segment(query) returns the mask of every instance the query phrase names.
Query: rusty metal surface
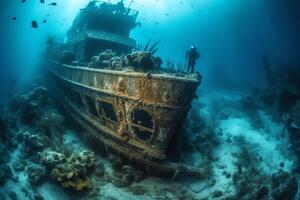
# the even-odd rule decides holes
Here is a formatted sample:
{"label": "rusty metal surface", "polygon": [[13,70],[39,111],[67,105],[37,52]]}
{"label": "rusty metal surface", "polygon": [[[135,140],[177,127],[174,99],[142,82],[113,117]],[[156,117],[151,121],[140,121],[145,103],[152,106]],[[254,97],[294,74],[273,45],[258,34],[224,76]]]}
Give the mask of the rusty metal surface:
{"label": "rusty metal surface", "polygon": [[[199,80],[195,78],[178,77],[170,75],[163,75],[159,74],[150,76],[145,73],[128,72],[124,71],[98,70],[86,68],[73,67],[56,63],[52,63],[50,70],[58,79],[61,84],[67,87],[67,90],[78,92],[83,100],[84,107],[81,113],[75,101],[69,98],[68,102],[81,116],[88,123],[99,130],[99,134],[103,134],[118,141],[112,148],[119,148],[123,146],[140,155],[146,158],[153,159],[165,159],[165,151],[169,143],[178,127],[183,121],[190,107],[190,103],[199,84]],[[106,102],[112,105],[113,109],[116,114],[116,122],[108,118],[99,114],[103,108],[96,102]],[[139,122],[135,123],[134,112],[138,112],[143,113],[148,113],[147,117],[152,118],[151,122],[147,122],[152,126],[148,127]],[[89,106],[87,102],[87,97],[91,97],[100,117],[92,116],[87,107]],[[144,138],[138,137],[138,132],[146,133]]]}

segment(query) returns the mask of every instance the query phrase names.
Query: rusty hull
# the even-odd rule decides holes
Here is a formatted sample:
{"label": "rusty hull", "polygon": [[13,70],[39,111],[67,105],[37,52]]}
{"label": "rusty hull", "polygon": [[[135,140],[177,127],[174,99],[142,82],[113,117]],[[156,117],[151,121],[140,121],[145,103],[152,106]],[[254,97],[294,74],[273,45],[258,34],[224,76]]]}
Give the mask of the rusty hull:
{"label": "rusty hull", "polygon": [[[143,73],[131,71],[125,71],[103,70],[71,66],[52,61],[50,71],[54,76],[58,87],[63,97],[64,103],[68,105],[68,109],[74,116],[80,124],[84,126],[94,137],[99,139],[111,148],[123,153],[128,157],[138,157],[142,159],[157,160],[164,160],[166,157],[165,153],[170,141],[185,118],[197,88],[201,81],[195,77],[177,77],[173,75]],[[99,102],[104,102],[111,105],[116,116],[113,120],[101,113],[104,110]],[[147,113],[152,122],[141,123],[132,116],[137,114]],[[80,94],[84,107],[77,106],[80,99],[74,98],[74,94]],[[92,107],[91,102],[93,103],[98,113],[91,114],[89,107]],[[137,133],[147,133],[147,137],[140,138]],[[71,95],[69,91],[73,91]]]}

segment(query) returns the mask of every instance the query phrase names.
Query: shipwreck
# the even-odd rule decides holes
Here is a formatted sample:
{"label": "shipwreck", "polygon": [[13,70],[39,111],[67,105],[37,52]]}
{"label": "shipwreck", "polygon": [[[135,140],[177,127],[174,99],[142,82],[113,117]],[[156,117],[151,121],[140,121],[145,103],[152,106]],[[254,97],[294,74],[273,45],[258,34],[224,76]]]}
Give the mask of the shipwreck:
{"label": "shipwreck", "polygon": [[60,100],[68,112],[80,125],[86,129],[89,135],[99,148],[118,155],[142,167],[149,173],[169,175],[173,177],[180,174],[184,175],[188,174],[193,175],[201,173],[200,169],[168,161],[167,151],[171,140],[175,137],[191,106],[191,102],[201,81],[201,77],[196,74],[169,72],[161,67],[162,61],[159,57],[155,57],[156,44],[152,45],[147,44],[143,50],[137,48],[136,41],[130,37],[130,32],[138,25],[137,20],[138,12],[126,6],[121,2],[115,4],[97,1],[91,1],[85,8],[81,9],[72,26],[63,40],[50,38],[48,42],[47,56],[49,61],[48,69],[55,83]]}

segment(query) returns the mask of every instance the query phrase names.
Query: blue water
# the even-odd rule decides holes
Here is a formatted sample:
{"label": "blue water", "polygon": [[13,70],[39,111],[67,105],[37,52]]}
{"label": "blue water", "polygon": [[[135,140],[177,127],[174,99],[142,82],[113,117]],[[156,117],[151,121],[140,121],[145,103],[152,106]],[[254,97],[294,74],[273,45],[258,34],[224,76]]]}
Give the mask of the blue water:
{"label": "blue water", "polygon": [[[299,177],[299,146],[294,142],[300,140],[300,136],[294,136],[289,129],[294,126],[299,135],[299,127],[300,97],[300,2],[296,0],[149,0],[124,0],[125,5],[129,5],[140,12],[137,20],[141,25],[133,30],[131,37],[137,40],[138,44],[145,45],[149,39],[153,42],[160,41],[156,55],[164,60],[163,66],[166,66],[166,60],[172,60],[177,64],[186,65],[185,54],[192,44],[197,48],[201,56],[196,65],[196,71],[202,74],[203,80],[197,94],[199,98],[194,100],[191,110],[183,127],[185,142],[192,144],[192,151],[184,150],[185,162],[196,165],[210,165],[213,170],[215,183],[212,188],[206,187],[199,193],[183,194],[183,198],[200,198],[213,197],[208,195],[220,190],[223,192],[220,198],[233,195],[239,184],[232,177],[237,170],[235,163],[239,157],[234,155],[243,150],[248,149],[249,160],[256,163],[263,177],[282,171],[289,173],[295,177]],[[33,81],[40,79],[41,71],[45,66],[43,62],[47,38],[53,34],[61,36],[69,29],[79,9],[86,6],[89,0],[45,0],[44,4],[37,0],[12,0],[1,0],[0,5],[0,93],[1,114],[16,115],[6,109],[16,94],[27,94],[33,87]],[[167,181],[149,177],[143,184],[147,185],[144,199],[160,199],[159,192],[166,198],[177,198],[181,195],[173,196],[162,186],[171,184]],[[69,194],[49,179],[33,191],[41,193],[44,199],[72,199]],[[115,188],[109,184],[103,184],[102,195],[114,199],[128,199],[139,198],[126,189]],[[15,173],[22,184],[26,184],[26,172]],[[0,193],[7,192],[12,184],[11,180],[0,188]],[[0,163],[13,163],[13,158],[17,153],[10,149],[11,158]],[[214,157],[208,164],[203,160],[204,152]],[[17,122],[14,132],[28,130]],[[27,199],[23,193],[16,188],[18,199]],[[163,189],[153,192],[149,187],[156,184]],[[187,183],[175,183],[174,188],[186,187]],[[189,187],[202,188],[204,183],[196,183]],[[33,20],[38,21],[37,29],[30,26]],[[52,191],[58,192],[59,196],[49,197]],[[287,114],[292,121],[282,120]],[[271,80],[266,71],[266,65],[271,74]],[[0,142],[6,143],[7,138],[0,138]],[[214,135],[206,134],[211,128]],[[227,173],[231,174],[230,178],[224,178]],[[54,1],[58,5],[48,5]],[[116,195],[108,195],[113,190]],[[253,181],[253,186],[260,181]],[[259,191],[251,188],[253,193]],[[203,140],[210,141],[203,144]],[[10,196],[3,199],[14,198]],[[79,131],[74,127],[74,132]]]}

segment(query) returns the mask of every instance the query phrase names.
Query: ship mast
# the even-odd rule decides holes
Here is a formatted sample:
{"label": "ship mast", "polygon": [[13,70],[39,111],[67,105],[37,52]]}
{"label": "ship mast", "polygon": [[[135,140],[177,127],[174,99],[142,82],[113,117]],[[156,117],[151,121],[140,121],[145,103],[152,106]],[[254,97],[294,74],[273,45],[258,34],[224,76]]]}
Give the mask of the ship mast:
{"label": "ship mast", "polygon": [[128,6],[128,8],[130,8],[132,4],[134,1],[135,0],[131,0],[131,1]]}

